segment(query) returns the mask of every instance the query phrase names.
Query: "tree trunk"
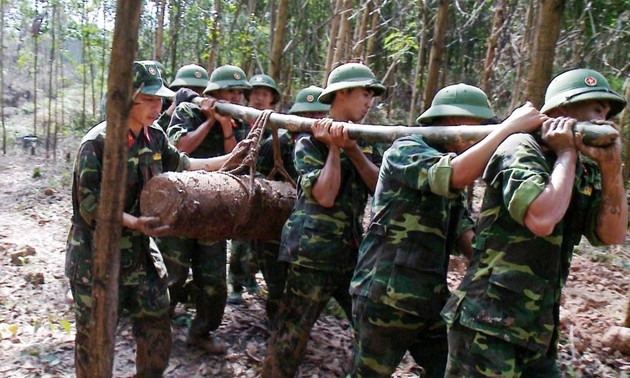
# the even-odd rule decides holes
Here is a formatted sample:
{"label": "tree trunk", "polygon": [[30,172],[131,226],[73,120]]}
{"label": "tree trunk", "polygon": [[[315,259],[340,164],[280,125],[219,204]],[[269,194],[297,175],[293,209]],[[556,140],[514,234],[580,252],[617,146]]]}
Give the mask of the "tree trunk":
{"label": "tree trunk", "polygon": [[273,37],[268,73],[273,79],[279,82],[281,78],[280,76],[281,68],[281,61],[284,44],[284,37],[287,25],[289,2],[288,0],[280,0],[278,5],[277,16]]}
{"label": "tree trunk", "polygon": [[371,0],[366,0],[363,6],[363,12],[357,35],[355,37],[355,42],[353,48],[353,60],[358,61],[363,61],[366,43],[367,29],[368,22],[371,11]]}
{"label": "tree trunk", "polygon": [[531,35],[531,31],[534,22],[536,11],[536,2],[528,2],[527,9],[525,18],[526,22],[526,26],[524,30],[520,47],[518,53],[517,62],[515,72],[515,77],[510,106],[510,109],[514,109],[521,96],[520,95],[520,86],[523,69],[524,66],[526,66],[527,58],[529,55],[529,50]]}
{"label": "tree trunk", "polygon": [[158,10],[157,25],[156,36],[156,40],[154,52],[154,59],[160,63],[162,59],[162,51],[164,28],[164,21],[165,11],[167,0],[156,0],[156,6]]}
{"label": "tree trunk", "polygon": [[544,96],[547,86],[551,80],[555,53],[555,46],[559,36],[562,16],[565,4],[565,0],[542,0],[538,12],[536,26],[534,32],[534,42],[527,77],[526,97],[529,102],[530,100],[537,109],[544,103]]}
{"label": "tree trunk", "polygon": [[[171,53],[170,60],[171,67],[170,68],[170,72],[174,73],[178,70],[177,63],[177,49],[178,45],[179,33],[181,22],[181,0],[172,0],[172,7],[175,11],[171,13],[171,40],[170,49]],[[216,2],[218,5],[219,1],[217,0]],[[208,69],[210,72],[210,65]],[[211,54],[212,56],[212,49]]]}
{"label": "tree trunk", "polygon": [[6,155],[7,150],[6,141],[7,138],[6,133],[6,129],[4,113],[4,36],[5,4],[5,0],[0,0],[0,122],[2,126],[2,147],[3,155]]}
{"label": "tree trunk", "polygon": [[165,225],[172,226],[172,235],[198,239],[219,240],[235,238],[242,239],[279,240],[283,226],[290,214],[295,200],[295,189],[288,183],[255,178],[253,191],[249,190],[249,176],[237,176],[221,172],[169,172],[153,178],[144,186],[141,197],[141,211],[143,215],[158,216]]}
{"label": "tree trunk", "polygon": [[333,17],[330,28],[328,49],[327,52],[322,87],[326,88],[328,74],[332,71],[333,67],[333,61],[340,23],[341,15],[341,11],[344,0],[336,0],[333,12]]}
{"label": "tree trunk", "polygon": [[117,2],[116,18],[108,82],[107,115],[107,137],[104,150],[102,183],[97,218],[97,227],[95,233],[95,248],[92,271],[93,278],[92,293],[93,301],[90,340],[90,356],[89,377],[112,377],[115,332],[118,316],[118,283],[120,260],[120,239],[122,227],[122,216],[124,204],[124,180],[119,177],[126,177],[128,119],[131,103],[132,63],[136,54],[142,1],[121,1]]}
{"label": "tree trunk", "polygon": [[[102,34],[101,48],[100,77],[100,84],[99,99],[103,100],[102,99],[105,94],[105,59],[107,48],[107,30],[103,27]],[[103,0],[102,7],[103,5],[103,25],[107,25],[107,8],[108,0]],[[104,120],[105,118],[105,110],[101,105],[100,110],[100,118]]]}
{"label": "tree trunk", "polygon": [[214,69],[218,67],[218,63],[220,46],[219,42],[220,34],[220,15],[221,7],[220,9],[221,1],[219,0],[215,0],[214,18],[211,22],[210,33],[210,52],[208,60],[208,64],[207,69],[210,74]]}
{"label": "tree trunk", "polygon": [[494,67],[495,60],[499,37],[502,31],[505,20],[507,0],[498,0],[495,6],[493,18],[492,30],[487,41],[487,47],[484,65],[479,83],[479,87],[484,91],[489,99],[491,96],[491,89],[490,82]]}
{"label": "tree trunk", "polygon": [[441,61],[442,51],[444,47],[444,42],[446,31],[448,15],[449,1],[447,0],[439,0],[435,23],[433,41],[431,45],[431,49],[429,59],[429,64],[426,83],[423,98],[423,108],[425,109],[429,108],[434,96],[437,91]]}
{"label": "tree trunk", "polygon": [[82,103],[81,122],[81,126],[86,126],[86,120],[87,79],[87,40],[86,36],[87,22],[87,0],[82,0],[81,38],[81,45],[82,73]]}
{"label": "tree trunk", "polygon": [[[38,5],[38,0],[36,0],[35,3],[36,18],[33,22],[32,33],[34,44],[34,54],[33,73],[34,77],[33,82],[33,135],[37,135],[37,114],[38,110],[37,103],[37,84],[38,74],[38,51],[40,28],[41,22]],[[35,150],[31,148],[31,153],[34,154]]]}
{"label": "tree trunk", "polygon": [[57,14],[57,10],[58,4],[53,2],[52,6],[51,29],[51,39],[49,61],[49,78],[48,101],[48,117],[46,125],[46,143],[45,141],[46,158],[49,158],[49,156],[51,145],[51,126],[53,119],[52,101],[54,92],[53,85],[53,81],[55,61],[56,35],[55,30],[55,26]]}
{"label": "tree trunk", "polygon": [[[619,118],[619,126],[621,130],[622,136],[625,136],[625,156],[623,172],[623,180],[624,184],[627,189],[629,185],[630,169],[630,122],[626,122],[628,115],[628,106],[626,106],[622,112]],[[624,85],[625,94],[626,100],[630,104],[630,78],[626,78]]]}
{"label": "tree trunk", "polygon": [[422,26],[419,32],[418,50],[417,57],[417,62],[414,73],[412,88],[412,93],[410,101],[410,106],[408,120],[408,124],[411,125],[415,123],[416,114],[420,114],[424,109],[417,109],[416,106],[418,90],[420,86],[424,64],[424,47],[426,43],[428,16],[427,7],[424,0],[418,0],[419,14],[419,21]]}
{"label": "tree trunk", "polygon": [[369,66],[369,61],[371,57],[374,53],[377,38],[376,37],[377,31],[379,27],[379,12],[377,11],[381,5],[381,0],[373,0],[374,4],[374,11],[372,12],[372,16],[370,34],[367,41],[367,48],[364,59],[365,65]]}
{"label": "tree trunk", "polygon": [[350,24],[349,17],[352,7],[352,0],[343,0],[341,12],[340,17],[340,24],[338,34],[336,40],[336,45],[331,65],[331,70],[338,65],[346,59],[345,53],[346,49],[347,41],[347,36],[350,30]]}

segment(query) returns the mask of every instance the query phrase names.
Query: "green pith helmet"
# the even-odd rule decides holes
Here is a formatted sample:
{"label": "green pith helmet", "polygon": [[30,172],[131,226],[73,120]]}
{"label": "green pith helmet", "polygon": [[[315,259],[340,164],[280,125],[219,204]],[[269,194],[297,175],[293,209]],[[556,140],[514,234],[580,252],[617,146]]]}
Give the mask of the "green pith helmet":
{"label": "green pith helmet", "polygon": [[135,61],[133,65],[133,87],[135,90],[140,89],[140,93],[164,97],[173,97],[175,93],[164,86],[158,67],[155,61],[145,60],[147,61]]}
{"label": "green pith helmet", "polygon": [[375,96],[380,96],[385,92],[385,88],[380,81],[376,79],[372,71],[365,65],[357,63],[347,63],[335,68],[329,75],[326,88],[318,98],[319,102],[326,104],[331,104],[334,97],[334,93],[340,90],[361,87],[371,89]]}
{"label": "green pith helmet", "polygon": [[474,86],[461,83],[448,86],[438,91],[433,99],[431,106],[417,118],[416,122],[425,124],[430,123],[436,118],[441,117],[468,117],[486,120],[493,118],[495,115],[491,108],[486,94],[480,89]]}
{"label": "green pith helmet", "polygon": [[299,91],[296,96],[295,102],[291,108],[288,113],[292,114],[308,112],[328,112],[330,108],[330,104],[324,104],[318,101],[318,98],[323,91],[323,88],[312,85]]}
{"label": "green pith helmet", "polygon": [[194,64],[189,64],[181,67],[177,72],[174,80],[169,86],[174,89],[178,89],[181,87],[199,87],[204,88],[208,85],[209,81],[208,74],[206,70],[202,67],[198,65]]}
{"label": "green pith helmet", "polygon": [[247,90],[251,89],[251,85],[247,81],[246,75],[242,69],[236,66],[230,65],[223,65],[223,66],[216,68],[212,73],[210,77],[209,82],[203,93],[207,94],[213,91],[223,89],[238,89]]}
{"label": "green pith helmet", "polygon": [[[253,89],[255,87],[266,87],[272,90],[273,94],[273,99],[272,106],[279,102],[280,98],[280,93],[277,87],[276,83],[273,78],[265,74],[258,74],[249,79],[249,83]],[[249,102],[249,91],[244,95]]]}
{"label": "green pith helmet", "polygon": [[608,119],[619,113],[624,109],[626,102],[624,98],[613,91],[608,82],[599,72],[589,69],[575,69],[563,73],[555,77],[548,86],[545,96],[545,102],[541,109],[541,113],[546,113],[551,110],[562,106],[568,104],[590,100],[608,100],[611,109],[608,115]]}

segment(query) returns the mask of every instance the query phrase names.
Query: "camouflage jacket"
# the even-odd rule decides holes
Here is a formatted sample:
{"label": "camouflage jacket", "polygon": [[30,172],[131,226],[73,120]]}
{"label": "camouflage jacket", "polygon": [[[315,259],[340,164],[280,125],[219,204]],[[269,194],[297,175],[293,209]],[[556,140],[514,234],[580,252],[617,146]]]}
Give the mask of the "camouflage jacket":
{"label": "camouflage jacket", "polygon": [[[93,235],[96,225],[96,218],[100,195],[103,165],[103,154],[106,135],[106,123],[102,122],[89,131],[81,142],[74,167],[72,194],[73,213],[66,251],[66,274],[71,281],[91,285],[91,270],[93,250]],[[124,211],[135,216],[140,216],[139,200],[143,185],[152,177],[166,171],[184,170],[189,166],[189,160],[185,155],[181,154],[169,143],[162,129],[155,125],[142,129],[145,130],[135,137],[129,131],[129,143]],[[165,274],[165,269],[159,252],[150,254],[150,238],[134,230],[123,228],[121,236],[121,281],[127,284],[133,284],[134,275],[142,271],[147,261],[152,261],[160,274]]]}
{"label": "camouflage jacket", "polygon": [[[292,133],[286,130],[280,129],[278,131],[278,139],[280,151],[280,156],[282,159],[284,168],[293,180],[297,180],[298,176],[293,159],[293,151],[295,143]],[[274,167],[273,142],[273,138],[270,134],[261,144],[257,160],[257,171],[265,177],[270,174]],[[284,181],[284,179],[281,175],[277,174],[271,179]]]}
{"label": "camouflage jacket", "polygon": [[[207,119],[198,106],[189,102],[182,102],[177,107],[172,116],[170,123],[166,132],[170,140],[174,145],[178,144],[179,140],[189,132],[195,130]],[[225,154],[224,145],[224,134],[219,124],[214,124],[203,141],[199,146],[190,156],[196,158],[204,158],[220,156]],[[242,121],[233,118],[234,132],[237,142],[243,139],[247,135],[248,129],[248,125]]]}
{"label": "camouflage jacket", "polygon": [[583,234],[594,245],[601,244],[595,233],[596,216],[601,199],[601,175],[596,164],[583,156],[578,159],[572,197],[568,211],[549,237],[537,237],[524,226],[523,220],[529,206],[542,191],[549,180],[555,158],[545,154],[531,135],[515,134],[504,141],[495,152],[484,172],[483,178],[487,185],[478,225],[474,248],[473,260],[460,286],[453,294],[442,312],[445,320],[451,324],[458,319],[462,325],[500,338],[533,351],[544,353],[550,345],[554,330],[558,326],[560,291],[567,279],[574,245],[578,244]]}
{"label": "camouflage jacket", "polygon": [[440,152],[430,147],[418,136],[399,138],[385,154],[372,204],[373,217],[359,251],[359,259],[350,288],[350,294],[364,296],[372,300],[418,316],[437,317],[448,296],[446,277],[450,251],[454,250],[454,243],[463,232],[474,227],[467,211],[464,191],[451,191],[450,180],[452,172],[451,161],[454,155]]}
{"label": "camouflage jacket", "polygon": [[[333,206],[329,208],[321,207],[312,196],[312,188],[319,176],[328,156],[328,147],[310,135],[303,134],[297,139],[294,154],[294,161],[299,177],[297,196],[293,211],[284,226],[281,239],[280,260],[313,269],[325,271],[352,271],[356,263],[358,245],[362,237],[361,219],[367,200],[368,190],[346,154],[341,150],[341,185]],[[372,147],[360,144],[365,155],[372,161]]]}

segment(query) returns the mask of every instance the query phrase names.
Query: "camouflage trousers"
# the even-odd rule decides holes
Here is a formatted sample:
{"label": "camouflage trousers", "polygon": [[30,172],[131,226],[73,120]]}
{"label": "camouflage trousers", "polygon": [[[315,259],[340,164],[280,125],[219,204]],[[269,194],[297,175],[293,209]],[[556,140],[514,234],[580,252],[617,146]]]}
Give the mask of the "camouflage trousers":
{"label": "camouflage trousers", "polygon": [[[132,332],[137,346],[136,355],[136,377],[162,377],[164,371],[167,367],[172,345],[172,340],[169,315],[169,299],[166,280],[159,278],[153,266],[146,266],[143,271],[137,272],[134,277],[135,285],[124,285],[125,276],[120,277],[122,283],[119,287],[119,298],[118,309],[119,313],[124,309],[129,311],[132,323]],[[92,309],[91,286],[79,283],[72,280],[71,288],[74,299],[76,322],[75,355],[76,376],[80,378],[89,377],[89,352],[92,347],[90,340],[90,321]]]}
{"label": "camouflage trousers", "polygon": [[355,349],[353,377],[390,377],[404,357],[405,353],[409,351],[416,363],[424,369],[423,377],[443,377],[445,369],[448,351],[446,325],[438,313],[420,317],[371,300],[362,296],[353,296],[353,315],[355,330]]}
{"label": "camouflage trousers", "polygon": [[262,378],[270,377],[277,378],[285,377],[289,378],[294,376],[303,358],[311,330],[331,297],[336,299],[349,318],[351,313],[351,299],[348,291],[353,272],[331,272],[314,270],[290,264],[287,274],[286,285],[276,323],[269,341],[262,372]]}
{"label": "camouflage trousers", "polygon": [[[184,303],[194,302],[197,310],[189,331],[191,335],[205,337],[210,331],[214,331],[220,326],[224,313],[227,297],[226,270],[226,241],[211,241],[183,238],[163,238],[157,241],[162,253],[169,277],[169,289],[171,296],[171,308],[179,302]],[[192,284],[187,284],[187,279],[192,268]]]}
{"label": "camouflage trousers", "polygon": [[462,326],[459,322],[455,322],[448,330],[449,352],[448,356],[447,369],[445,377],[502,377],[511,378],[526,377],[557,378],[561,376],[555,357],[556,353],[554,342],[548,352],[544,355],[513,344],[499,338]]}
{"label": "camouflage trousers", "polygon": [[266,308],[266,312],[269,326],[272,327],[276,320],[281,303],[286,281],[288,263],[278,260],[279,254],[279,249],[280,245],[278,241],[267,241],[255,240],[254,243],[256,257],[266,283],[267,289]]}
{"label": "camouflage trousers", "polygon": [[258,270],[258,265],[254,255],[252,241],[248,240],[231,240],[230,244],[229,275],[228,279],[233,291],[236,292],[242,292],[244,287],[248,288],[252,288],[256,286],[255,274]]}

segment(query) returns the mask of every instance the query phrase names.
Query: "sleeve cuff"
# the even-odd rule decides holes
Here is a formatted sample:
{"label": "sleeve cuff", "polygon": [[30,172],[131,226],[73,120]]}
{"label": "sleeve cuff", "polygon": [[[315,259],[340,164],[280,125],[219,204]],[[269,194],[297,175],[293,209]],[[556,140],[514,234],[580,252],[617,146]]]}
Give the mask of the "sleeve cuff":
{"label": "sleeve cuff", "polygon": [[431,190],[435,194],[449,198],[453,198],[456,194],[450,191],[450,180],[452,173],[452,168],[451,161],[454,155],[448,154],[440,158],[438,162],[430,167],[428,173],[428,179]]}
{"label": "sleeve cuff", "polygon": [[530,179],[522,183],[514,193],[507,207],[511,217],[521,225],[524,225],[524,218],[530,205],[543,191],[545,185],[537,180]]}

